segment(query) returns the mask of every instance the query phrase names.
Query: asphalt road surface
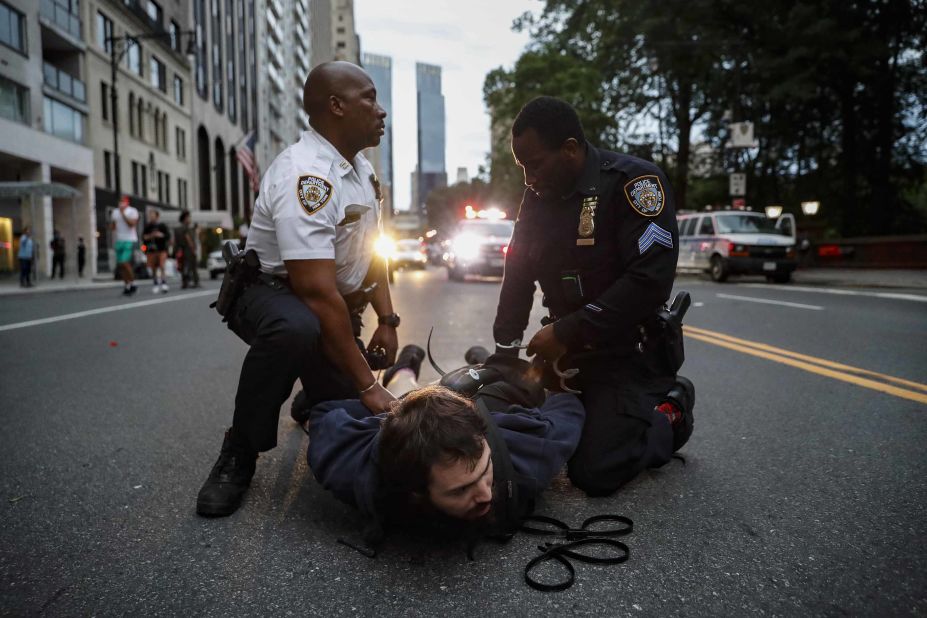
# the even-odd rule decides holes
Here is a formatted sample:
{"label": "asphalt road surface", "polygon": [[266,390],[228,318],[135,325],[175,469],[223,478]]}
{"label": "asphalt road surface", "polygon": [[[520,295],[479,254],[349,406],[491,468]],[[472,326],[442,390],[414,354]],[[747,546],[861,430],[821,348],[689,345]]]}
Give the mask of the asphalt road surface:
{"label": "asphalt road surface", "polygon": [[[370,560],[336,541],[357,536],[363,521],[319,487],[305,464],[307,438],[283,409],[277,448],[263,456],[244,506],[232,517],[210,520],[195,516],[195,495],[214,462],[227,426],[245,347],[207,307],[216,290],[122,297],[113,289],[1,298],[0,303],[0,614],[17,615],[496,615],[899,615],[927,613],[927,353],[927,297],[874,290],[839,291],[744,282],[720,285],[699,278],[680,278],[676,288],[690,290],[696,303],[687,317],[687,360],[682,372],[697,386],[695,434],[682,452],[686,459],[645,473],[611,498],[589,499],[560,476],[537,509],[576,525],[591,514],[614,513],[634,519],[630,561],[620,565],[577,564],[577,585],[562,593],[538,593],[523,583],[523,567],[537,552],[538,538],[519,534],[508,545],[482,544],[471,563],[458,543],[438,546],[408,535],[390,536],[378,558]],[[460,366],[466,347],[490,344],[499,280],[448,282],[442,269],[398,274],[393,295],[402,320],[400,343],[422,343],[433,325],[435,359],[446,368]],[[529,336],[542,313],[537,301]],[[429,366],[421,380],[436,377]]]}

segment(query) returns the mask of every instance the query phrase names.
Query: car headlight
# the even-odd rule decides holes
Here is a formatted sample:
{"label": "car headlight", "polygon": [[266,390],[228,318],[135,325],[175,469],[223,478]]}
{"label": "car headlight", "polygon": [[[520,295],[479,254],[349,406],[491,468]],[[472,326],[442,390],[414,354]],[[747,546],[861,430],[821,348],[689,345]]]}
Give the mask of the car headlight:
{"label": "car headlight", "polygon": [[375,242],[374,248],[377,255],[384,258],[389,259],[395,258],[397,250],[395,241],[388,235],[380,235]]}
{"label": "car headlight", "polygon": [[479,240],[476,236],[469,234],[462,234],[453,239],[453,250],[457,257],[464,259],[471,259],[476,258],[479,254],[480,245]]}

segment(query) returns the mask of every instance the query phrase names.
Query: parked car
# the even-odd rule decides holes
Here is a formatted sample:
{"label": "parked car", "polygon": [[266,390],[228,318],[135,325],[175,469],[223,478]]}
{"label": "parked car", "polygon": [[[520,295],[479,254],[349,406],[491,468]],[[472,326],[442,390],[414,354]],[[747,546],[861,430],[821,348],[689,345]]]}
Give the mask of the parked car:
{"label": "parked car", "polygon": [[214,280],[224,273],[226,269],[226,263],[222,255],[221,247],[220,249],[210,252],[207,257],[207,263],[206,265],[210,275],[210,278]]}
{"label": "parked car", "polygon": [[398,240],[395,245],[395,250],[390,259],[390,265],[392,269],[406,268],[425,269],[428,259],[426,249],[424,243],[416,238]]}
{"label": "parked car", "polygon": [[743,211],[718,211],[679,215],[677,219],[679,230],[679,249],[678,270],[707,272],[715,282],[725,282],[729,275],[744,274],[766,275],[767,280],[779,283],[788,282],[797,265],[795,225],[794,216],[787,213],[774,220],[759,212]]}
{"label": "parked car", "polygon": [[461,221],[444,257],[450,280],[461,281],[469,274],[502,276],[504,267],[504,260],[514,227],[514,222],[506,220],[489,220],[475,219]]}

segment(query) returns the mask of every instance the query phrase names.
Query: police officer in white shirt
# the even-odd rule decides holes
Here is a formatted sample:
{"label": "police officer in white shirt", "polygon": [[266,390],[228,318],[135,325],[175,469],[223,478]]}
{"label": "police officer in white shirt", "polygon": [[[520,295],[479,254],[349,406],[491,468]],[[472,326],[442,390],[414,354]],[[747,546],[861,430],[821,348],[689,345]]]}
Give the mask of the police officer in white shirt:
{"label": "police officer in white shirt", "polygon": [[197,513],[206,516],[227,516],[237,509],[253,475],[257,454],[275,447],[280,407],[289,398],[297,376],[301,379],[307,403],[358,397],[373,414],[383,412],[394,397],[377,381],[360,348],[344,296],[377,283],[370,300],[380,320],[367,348],[384,350],[387,364],[393,364],[396,355],[398,318],[392,308],[385,265],[374,257],[374,243],[379,227],[378,184],[371,166],[359,151],[378,145],[384,132],[386,112],[378,105],[374,83],[366,72],[349,62],[328,62],[312,69],[304,86],[304,105],[312,127],[277,157],[265,173],[254,209],[246,247],[259,255],[261,273],[257,283],[245,289],[229,317],[230,327],[251,346],[242,366],[232,426],[226,433],[220,456],[197,498]]}

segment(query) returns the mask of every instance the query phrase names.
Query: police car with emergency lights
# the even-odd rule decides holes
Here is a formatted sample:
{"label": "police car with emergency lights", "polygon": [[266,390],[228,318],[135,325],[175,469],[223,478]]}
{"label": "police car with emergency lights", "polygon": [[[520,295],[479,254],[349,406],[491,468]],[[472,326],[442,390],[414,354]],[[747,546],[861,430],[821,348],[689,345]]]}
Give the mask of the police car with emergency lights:
{"label": "police car with emergency lights", "polygon": [[796,246],[796,232],[794,215],[786,213],[774,219],[763,213],[740,210],[720,211],[678,215],[679,239],[678,270],[707,272],[715,282],[723,282],[732,274],[766,275],[767,280],[778,283],[788,282],[797,265]]}
{"label": "police car with emergency lights", "polygon": [[445,264],[448,270],[448,278],[455,281],[461,281],[469,274],[485,276],[502,276],[505,256],[514,228],[514,221],[499,219],[468,219],[460,222],[444,256]]}

